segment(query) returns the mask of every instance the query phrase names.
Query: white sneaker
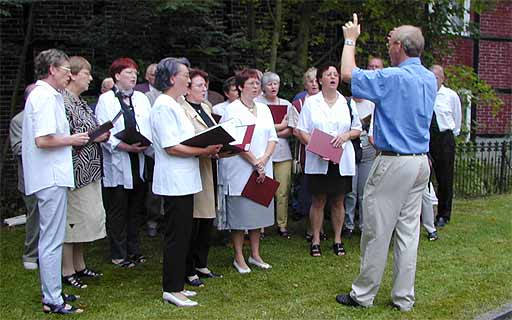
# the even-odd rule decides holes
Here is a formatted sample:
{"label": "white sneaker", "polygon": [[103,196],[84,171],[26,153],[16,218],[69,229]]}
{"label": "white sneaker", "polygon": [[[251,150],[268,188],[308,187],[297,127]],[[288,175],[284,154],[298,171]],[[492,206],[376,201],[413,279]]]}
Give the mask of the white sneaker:
{"label": "white sneaker", "polygon": [[163,292],[163,301],[166,303],[171,303],[177,306],[178,307],[193,307],[198,305],[198,303],[187,298],[186,300],[182,300],[176,297],[172,294],[168,292]]}
{"label": "white sneaker", "polygon": [[263,262],[258,261],[254,259],[250,256],[247,263],[252,264],[262,269],[270,269],[273,267],[270,264]]}
{"label": "white sneaker", "polygon": [[233,265],[237,271],[241,274],[246,274],[251,272],[251,269],[249,267],[245,268],[240,267],[237,263],[235,259],[233,262]]}
{"label": "white sneaker", "polygon": [[31,262],[25,261],[24,260],[23,265],[26,270],[37,270],[38,268],[38,264],[35,262]]}

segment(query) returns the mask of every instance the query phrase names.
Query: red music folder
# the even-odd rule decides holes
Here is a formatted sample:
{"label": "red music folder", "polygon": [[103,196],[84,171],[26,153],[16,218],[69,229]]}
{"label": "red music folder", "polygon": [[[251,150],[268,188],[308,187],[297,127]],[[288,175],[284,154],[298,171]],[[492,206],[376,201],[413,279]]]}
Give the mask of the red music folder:
{"label": "red music folder", "polygon": [[237,131],[238,135],[242,138],[235,141],[222,147],[221,152],[226,151],[237,153],[249,151],[250,146],[253,134],[254,134],[255,125],[253,124],[250,125],[237,126]]}
{"label": "red music folder", "polygon": [[334,148],[330,142],[334,137],[322,131],[315,128],[312,133],[310,139],[309,144],[306,146],[306,150],[316,154],[322,157],[327,158],[331,161],[337,164],[340,163],[341,157],[343,152],[343,148]]}
{"label": "red music folder", "polygon": [[278,181],[266,176],[262,183],[257,183],[255,179],[259,176],[254,170],[249,179],[242,192],[242,196],[243,196],[253,201],[266,207],[268,207],[270,204],[280,184]]}
{"label": "red music folder", "polygon": [[287,113],[287,108],[289,108],[285,105],[268,105],[272,114],[274,122],[274,124],[280,124],[286,115]]}

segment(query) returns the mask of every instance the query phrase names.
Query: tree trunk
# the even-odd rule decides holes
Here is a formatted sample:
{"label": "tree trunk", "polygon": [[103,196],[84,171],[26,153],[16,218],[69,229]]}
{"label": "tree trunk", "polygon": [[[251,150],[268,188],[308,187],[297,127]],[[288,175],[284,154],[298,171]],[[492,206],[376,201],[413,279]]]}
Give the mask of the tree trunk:
{"label": "tree trunk", "polygon": [[299,28],[297,37],[299,42],[297,48],[296,62],[299,70],[306,70],[308,66],[309,51],[310,31],[311,19],[313,10],[312,6],[313,2],[309,0],[304,0],[300,7],[301,16],[299,22]]}
{"label": "tree trunk", "polygon": [[276,72],[277,57],[277,53],[279,44],[281,27],[282,23],[282,0],[276,0],[275,9],[275,14],[274,27],[271,46],[270,69],[271,71]]}

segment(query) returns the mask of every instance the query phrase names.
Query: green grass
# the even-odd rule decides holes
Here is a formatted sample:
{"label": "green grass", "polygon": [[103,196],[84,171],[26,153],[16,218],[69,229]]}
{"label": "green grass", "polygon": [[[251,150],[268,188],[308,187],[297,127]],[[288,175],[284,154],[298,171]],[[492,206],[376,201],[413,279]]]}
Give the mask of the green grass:
{"label": "green grass", "polygon": [[[331,242],[322,242],[323,254],[321,258],[309,257],[307,244],[302,238],[303,222],[292,223],[293,238],[289,242],[272,235],[262,241],[262,255],[274,268],[268,271],[255,270],[250,274],[241,276],[231,267],[232,255],[231,249],[218,245],[211,248],[210,269],[224,274],[224,278],[206,280],[206,287],[200,289],[196,300],[201,304],[198,308],[180,309],[161,302],[161,263],[160,240],[144,238],[144,252],[149,258],[147,263],[130,270],[119,269],[108,263],[108,244],[104,239],[88,246],[87,259],[89,266],[105,273],[103,279],[87,281],[89,287],[82,290],[66,288],[66,292],[80,294],[85,313],[71,318],[91,319],[470,319],[512,301],[512,235],[511,228],[512,194],[472,200],[456,200],[451,224],[440,231],[440,241],[428,242],[423,229],[419,249],[416,282],[416,305],[411,313],[401,313],[390,308],[391,264],[393,255],[389,255],[387,270],[372,309],[352,309],[337,304],[334,299],[336,294],[348,291],[359,270],[359,236],[346,240],[347,256],[338,258],[329,250]],[[2,227],[0,243],[0,319],[44,319],[61,317],[41,313],[38,272],[23,270],[21,260],[24,233],[23,228],[7,229]],[[274,233],[274,229],[268,229],[267,234]]]}

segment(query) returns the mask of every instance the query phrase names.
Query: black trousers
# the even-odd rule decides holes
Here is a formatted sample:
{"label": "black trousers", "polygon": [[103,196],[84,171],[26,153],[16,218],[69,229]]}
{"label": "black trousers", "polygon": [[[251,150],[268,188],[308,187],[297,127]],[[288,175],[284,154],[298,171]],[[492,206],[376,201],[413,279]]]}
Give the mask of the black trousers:
{"label": "black trousers", "polygon": [[211,232],[213,224],[213,219],[206,219],[194,218],[193,223],[188,253],[187,257],[186,272],[187,276],[193,276],[197,274],[195,268],[206,268],[208,264],[207,262],[210,246]]}
{"label": "black trousers", "polygon": [[184,289],[186,270],[186,260],[189,247],[190,237],[192,228],[193,212],[193,194],[182,196],[163,196],[164,206],[164,218],[167,224],[164,235],[163,254],[163,291],[168,292],[179,292]]}
{"label": "black trousers", "polygon": [[145,200],[145,183],[135,184],[133,189],[126,189],[122,186],[114,187],[103,187],[103,196],[106,215],[106,229],[110,240],[111,254],[111,259],[123,259],[130,255],[136,255],[140,254],[140,249],[139,228],[145,217],[144,198]]}
{"label": "black trousers", "polygon": [[430,143],[430,154],[432,158],[432,163],[437,182],[438,182],[438,190],[437,194],[438,200],[438,211],[436,219],[443,218],[446,220],[450,220],[452,208],[454,171],[455,149],[455,139],[451,130],[447,130],[442,132],[431,132]]}

